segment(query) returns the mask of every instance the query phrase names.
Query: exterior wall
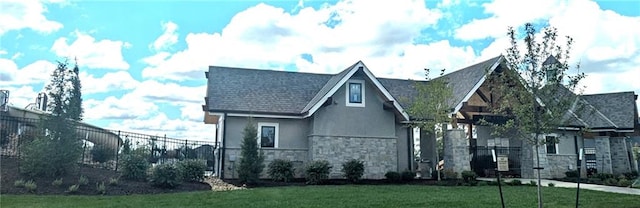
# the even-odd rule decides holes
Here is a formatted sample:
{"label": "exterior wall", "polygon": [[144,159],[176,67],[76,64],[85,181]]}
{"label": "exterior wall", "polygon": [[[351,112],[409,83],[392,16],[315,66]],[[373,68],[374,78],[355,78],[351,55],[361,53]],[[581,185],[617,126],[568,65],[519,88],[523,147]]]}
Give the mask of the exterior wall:
{"label": "exterior wall", "polygon": [[611,155],[610,142],[610,138],[607,136],[597,136],[596,138],[595,136],[596,156],[596,161],[597,165],[598,173],[613,173],[612,166]]}
{"label": "exterior wall", "polygon": [[408,137],[412,134],[408,132],[409,128],[401,124],[396,124],[396,136],[397,140],[396,145],[397,149],[398,171],[407,170],[412,170],[413,164],[413,146],[409,140],[413,138]]}
{"label": "exterior wall", "polygon": [[369,82],[365,82],[364,91],[365,89],[365,107],[349,107],[345,105],[346,100],[345,97],[346,90],[344,85],[337,90],[333,97],[334,104],[322,107],[314,114],[314,120],[311,135],[328,136],[344,136],[367,137],[396,137],[396,120],[393,111],[389,110],[383,110],[383,100],[377,95],[379,94]]}
{"label": "exterior wall", "polygon": [[572,170],[577,170],[576,163],[577,159],[577,155],[573,154],[574,155],[551,154],[548,154],[547,156],[551,178],[563,178],[566,176],[565,172]]}
{"label": "exterior wall", "polygon": [[629,151],[626,144],[626,137],[615,137],[610,139],[611,160],[612,172],[615,174],[619,174],[626,173],[631,171],[631,164],[629,158]]}
{"label": "exterior wall", "polygon": [[469,154],[469,141],[463,129],[453,129],[451,130],[447,130],[445,134],[444,147],[444,151],[445,169],[451,169],[455,172],[462,173],[462,171],[471,170]]}
{"label": "exterior wall", "polygon": [[431,171],[434,171],[437,163],[437,158],[436,146],[437,144],[435,135],[427,132],[423,130],[420,130],[420,159],[421,159],[419,168],[421,173],[423,177],[431,177]]}
{"label": "exterior wall", "polygon": [[310,145],[309,156],[312,160],[328,160],[333,167],[330,174],[330,178],[342,178],[342,174],[341,169],[344,162],[351,159],[357,159],[365,162],[365,170],[363,178],[372,179],[380,179],[384,178],[384,174],[389,171],[398,171],[397,143],[397,139],[395,138],[350,137],[318,136],[310,136],[309,141]]}
{"label": "exterior wall", "polygon": [[[304,178],[304,165],[308,161],[307,159],[308,153],[307,149],[287,149],[279,148],[277,149],[263,149],[265,159],[264,163],[265,167],[262,172],[261,177],[264,178],[268,178],[267,169],[268,164],[275,159],[286,159],[293,162],[295,172],[294,177],[299,178]],[[225,178],[238,178],[237,168],[239,167],[241,154],[241,148],[227,148],[225,154]]]}

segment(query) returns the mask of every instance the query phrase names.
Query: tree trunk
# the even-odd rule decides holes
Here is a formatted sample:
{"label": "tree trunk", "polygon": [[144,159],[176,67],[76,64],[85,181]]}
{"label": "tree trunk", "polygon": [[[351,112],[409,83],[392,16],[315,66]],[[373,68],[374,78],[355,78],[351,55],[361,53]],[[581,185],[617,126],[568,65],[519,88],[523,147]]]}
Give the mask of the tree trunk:
{"label": "tree trunk", "polygon": [[535,167],[537,174],[536,173],[537,182],[537,192],[538,204],[538,208],[543,208],[543,203],[541,189],[541,185],[540,168],[539,147],[539,135],[536,134],[535,141],[535,146],[534,144],[535,149],[536,159],[536,169]]}

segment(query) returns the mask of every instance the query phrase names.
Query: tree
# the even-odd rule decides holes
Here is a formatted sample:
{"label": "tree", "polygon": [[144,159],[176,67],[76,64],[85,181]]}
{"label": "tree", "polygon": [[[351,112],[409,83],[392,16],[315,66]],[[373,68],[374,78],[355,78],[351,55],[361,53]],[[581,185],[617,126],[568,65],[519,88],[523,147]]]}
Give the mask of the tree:
{"label": "tree", "polygon": [[524,44],[524,51],[520,51],[520,36],[513,27],[507,28],[511,46],[507,49],[506,62],[509,69],[489,78],[491,94],[498,95],[496,100],[489,106],[493,114],[506,116],[500,121],[484,121],[494,127],[494,134],[500,135],[511,134],[516,136],[533,145],[535,151],[538,204],[539,208],[543,206],[540,184],[540,169],[539,148],[545,143],[540,137],[554,132],[566,122],[568,112],[578,112],[574,109],[579,95],[575,94],[579,82],[584,76],[583,72],[573,75],[569,75],[570,66],[568,62],[573,39],[567,35],[565,46],[557,45],[558,36],[556,28],[550,27],[543,28],[541,33],[537,33],[536,28],[530,23],[524,24],[524,33],[521,37]]}
{"label": "tree", "polygon": [[[415,87],[417,91],[417,95],[414,99],[411,106],[407,111],[418,120],[411,127],[418,127],[423,130],[438,137],[442,136],[444,140],[444,130],[446,130],[446,125],[442,125],[450,122],[451,120],[450,116],[451,110],[449,102],[453,96],[452,90],[446,77],[442,77],[446,69],[442,69],[440,73],[440,77],[436,79],[431,79],[429,75],[431,69],[425,69],[426,83],[420,82],[416,82]],[[441,149],[441,145],[436,145],[436,165],[439,161]],[[437,168],[438,174],[438,180],[440,180],[440,170]]]}
{"label": "tree", "polygon": [[241,154],[240,163],[238,171],[239,175],[239,178],[242,183],[253,184],[257,182],[264,167],[264,157],[262,151],[259,150],[257,139],[257,130],[254,123],[251,118],[246,125],[243,132],[243,139],[241,145]]}
{"label": "tree", "polygon": [[75,168],[82,152],[82,144],[75,130],[76,122],[80,120],[82,114],[80,86],[77,64],[73,71],[68,69],[68,65],[66,61],[58,62],[58,66],[53,72],[51,76],[51,81],[45,88],[49,97],[48,103],[49,115],[42,117],[39,125],[42,130],[42,134],[32,141],[23,146],[24,150],[22,172],[30,176],[52,175],[57,176],[64,175]]}

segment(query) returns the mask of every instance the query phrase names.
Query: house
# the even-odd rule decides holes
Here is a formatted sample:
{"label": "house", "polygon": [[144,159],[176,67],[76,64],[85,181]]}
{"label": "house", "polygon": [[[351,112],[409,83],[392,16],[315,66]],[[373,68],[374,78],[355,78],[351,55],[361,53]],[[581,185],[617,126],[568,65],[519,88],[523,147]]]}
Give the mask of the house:
{"label": "house", "polygon": [[[419,170],[427,176],[437,160],[435,136],[422,131],[417,135],[408,124],[421,119],[410,116],[407,111],[417,93],[414,85],[427,81],[392,79],[376,77],[363,62],[359,61],[336,74],[318,74],[212,66],[205,74],[208,84],[203,110],[205,114],[204,123],[216,125],[216,136],[220,144],[216,150],[216,174],[223,178],[236,178],[243,128],[251,118],[256,123],[258,130],[258,143],[265,155],[265,164],[277,158],[294,161],[299,177],[304,163],[315,160],[328,160],[333,166],[330,177],[340,177],[341,164],[350,159],[358,159],[365,162],[364,178],[381,179],[387,171]],[[488,147],[503,146],[509,154],[511,167],[524,176],[533,169],[532,148],[517,138],[494,138],[489,127],[478,125],[480,119],[490,120],[498,117],[489,112],[487,107],[492,101],[493,97],[486,82],[488,76],[508,70],[501,55],[487,60],[444,75],[453,91],[453,97],[450,101],[452,124],[445,134],[445,167],[455,171],[487,169]],[[578,151],[566,151],[564,136],[558,144],[558,153],[576,156]],[[619,105],[627,106],[628,95]],[[629,109],[619,109],[628,114],[633,112]],[[571,167],[561,166],[561,172]],[[420,153],[414,154],[415,149],[420,149]],[[605,113],[613,113],[608,108]]]}

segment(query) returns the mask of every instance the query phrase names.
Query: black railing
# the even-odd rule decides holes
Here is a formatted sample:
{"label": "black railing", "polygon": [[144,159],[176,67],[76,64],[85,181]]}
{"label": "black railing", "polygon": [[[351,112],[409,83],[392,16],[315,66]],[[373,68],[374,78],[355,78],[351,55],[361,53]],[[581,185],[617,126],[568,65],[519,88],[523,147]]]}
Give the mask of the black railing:
{"label": "black railing", "polygon": [[477,146],[469,148],[472,155],[471,167],[474,172],[478,175],[482,177],[490,177],[494,176],[497,165],[493,160],[493,156],[491,150],[495,149],[496,156],[501,155],[508,155],[508,161],[509,171],[502,174],[517,177],[521,176],[521,158],[520,156],[521,152],[519,147],[491,147]]}
{"label": "black railing", "polygon": [[[117,171],[118,167],[118,163],[124,153],[131,151],[141,151],[148,155],[148,161],[152,163],[161,163],[170,162],[187,159],[194,159],[201,160],[206,163],[208,170],[213,170],[215,160],[214,156],[215,142],[169,138],[165,135],[161,136],[114,130],[109,130],[77,122],[76,127],[76,135],[82,139],[84,149],[80,163],[93,166],[101,167]],[[21,147],[31,141],[37,136],[42,135],[43,131],[38,130],[39,119],[35,119],[0,115],[0,146],[2,147],[0,153],[4,157],[21,157]]]}

